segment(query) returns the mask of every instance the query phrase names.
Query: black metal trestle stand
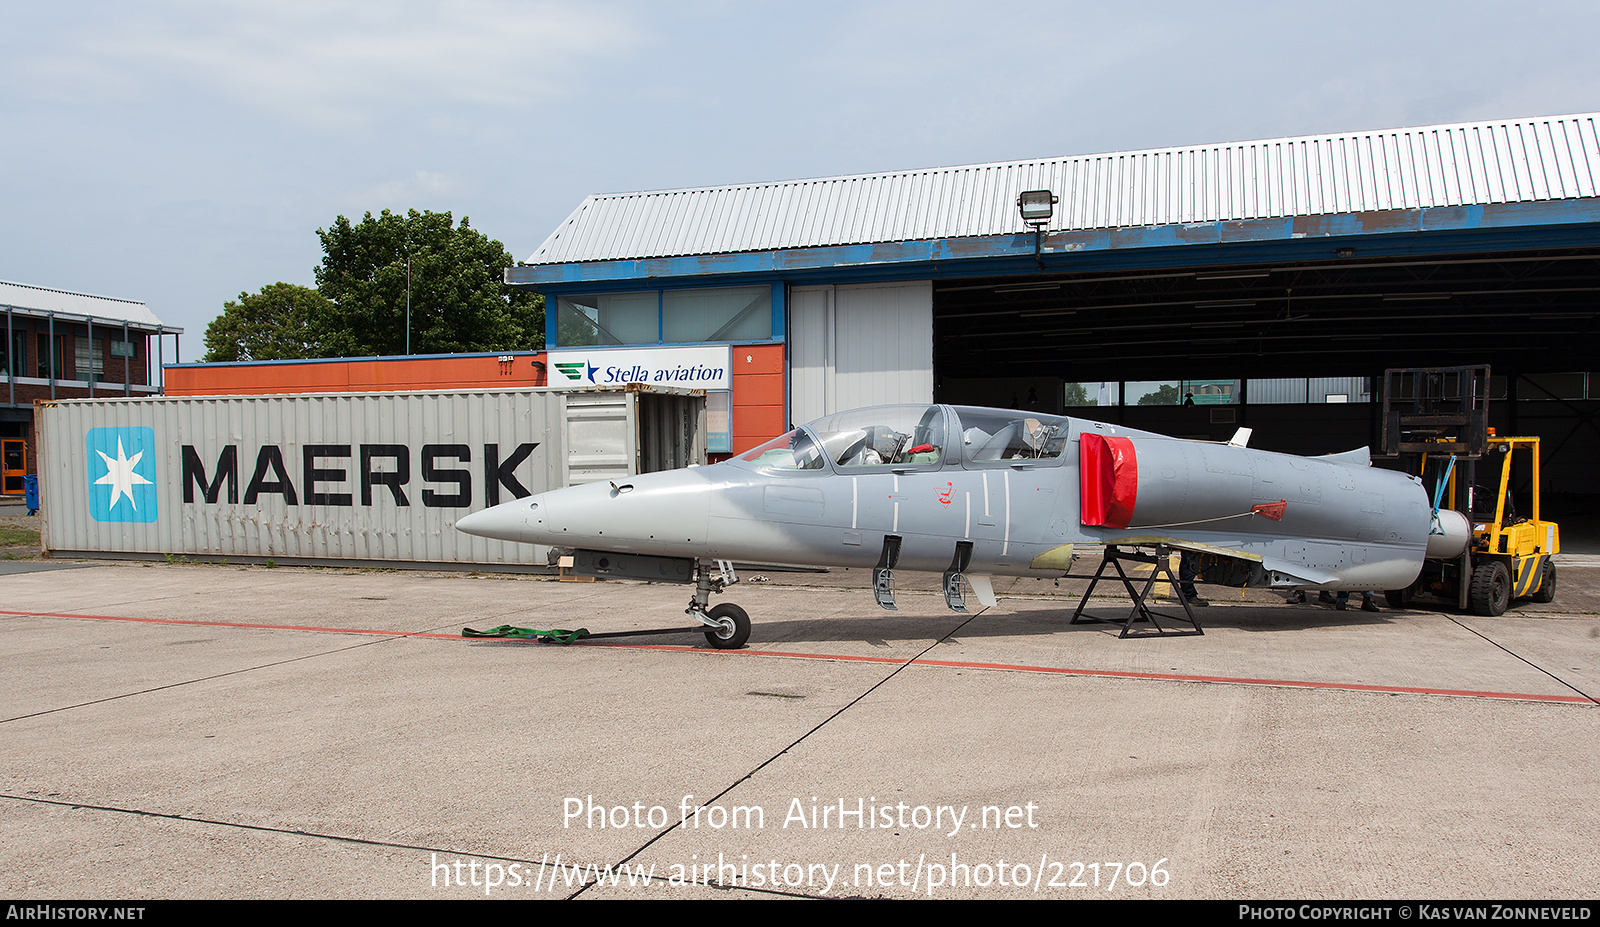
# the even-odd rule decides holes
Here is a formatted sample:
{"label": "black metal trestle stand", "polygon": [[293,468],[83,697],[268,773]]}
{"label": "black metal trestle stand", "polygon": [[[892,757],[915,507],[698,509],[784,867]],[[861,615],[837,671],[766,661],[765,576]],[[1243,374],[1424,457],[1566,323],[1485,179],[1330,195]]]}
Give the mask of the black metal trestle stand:
{"label": "black metal trestle stand", "polygon": [[[1102,623],[1122,626],[1119,638],[1169,636],[1192,636],[1204,634],[1188,601],[1183,595],[1178,577],[1173,574],[1170,563],[1171,549],[1156,545],[1154,555],[1107,544],[1101,563],[1079,603],[1070,623]],[[1095,587],[1105,574],[1108,567],[1114,568],[1134,604],[1125,619],[1100,618],[1084,614],[1084,610]],[[1164,615],[1154,611],[1145,603],[1156,583],[1164,580],[1169,583],[1184,611],[1184,616]],[[1136,588],[1133,580],[1122,567],[1123,562],[1150,564],[1152,569],[1141,590]],[[1166,629],[1159,623],[1160,617],[1176,623],[1189,625],[1189,629]],[[1137,630],[1132,627],[1135,622],[1149,622],[1150,628]]]}

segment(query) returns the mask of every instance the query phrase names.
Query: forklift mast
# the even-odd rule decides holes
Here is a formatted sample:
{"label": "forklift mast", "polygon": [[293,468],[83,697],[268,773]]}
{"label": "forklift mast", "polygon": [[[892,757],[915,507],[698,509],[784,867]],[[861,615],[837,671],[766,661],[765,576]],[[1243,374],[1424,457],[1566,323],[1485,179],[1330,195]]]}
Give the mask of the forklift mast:
{"label": "forklift mast", "polygon": [[[1382,435],[1378,456],[1404,459],[1408,470],[1434,487],[1434,509],[1451,508],[1466,514],[1474,537],[1457,562],[1426,569],[1412,589],[1387,592],[1394,606],[1416,593],[1451,599],[1481,615],[1500,615],[1512,598],[1528,596],[1539,602],[1552,601],[1556,572],[1551,556],[1559,551],[1559,526],[1542,520],[1540,492],[1540,438],[1493,436],[1488,426],[1490,371],[1488,364],[1462,367],[1392,368],[1384,371]],[[1526,516],[1510,507],[1513,461],[1523,457],[1531,462],[1532,506]],[[1475,498],[1478,462],[1499,466],[1492,485],[1483,487],[1483,498]]]}
{"label": "forklift mast", "polygon": [[1488,409],[1490,398],[1490,367],[1486,365],[1447,367],[1392,368],[1385,369],[1381,394],[1383,398],[1380,446],[1375,456],[1408,459],[1408,471],[1425,478],[1430,456],[1441,465],[1453,456],[1465,473],[1458,474],[1452,469],[1448,478],[1450,493],[1442,502],[1445,507],[1471,512],[1476,463],[1489,451]]}

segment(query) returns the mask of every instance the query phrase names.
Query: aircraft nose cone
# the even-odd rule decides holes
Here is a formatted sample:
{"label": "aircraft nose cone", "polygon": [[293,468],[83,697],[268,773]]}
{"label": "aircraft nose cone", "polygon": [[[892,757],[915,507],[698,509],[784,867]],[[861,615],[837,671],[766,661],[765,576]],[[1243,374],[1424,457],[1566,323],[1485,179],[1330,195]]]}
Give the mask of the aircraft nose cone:
{"label": "aircraft nose cone", "polygon": [[506,541],[679,556],[702,549],[709,525],[707,497],[713,485],[696,470],[680,470],[629,477],[621,483],[605,480],[559,489],[506,503],[458,518],[455,528],[467,534]]}
{"label": "aircraft nose cone", "polygon": [[526,504],[505,503],[466,515],[458,519],[455,524],[457,530],[476,536],[511,541],[519,541],[526,527]]}

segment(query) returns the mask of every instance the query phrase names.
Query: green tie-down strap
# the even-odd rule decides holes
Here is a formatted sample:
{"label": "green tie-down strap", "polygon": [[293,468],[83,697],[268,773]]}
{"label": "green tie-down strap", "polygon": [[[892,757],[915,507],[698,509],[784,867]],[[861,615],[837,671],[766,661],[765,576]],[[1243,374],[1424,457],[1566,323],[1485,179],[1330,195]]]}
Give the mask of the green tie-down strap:
{"label": "green tie-down strap", "polygon": [[463,628],[462,636],[468,638],[533,639],[548,643],[570,644],[588,635],[587,629],[581,628],[574,630],[557,629],[541,630],[502,625],[486,631],[479,631],[469,628]]}

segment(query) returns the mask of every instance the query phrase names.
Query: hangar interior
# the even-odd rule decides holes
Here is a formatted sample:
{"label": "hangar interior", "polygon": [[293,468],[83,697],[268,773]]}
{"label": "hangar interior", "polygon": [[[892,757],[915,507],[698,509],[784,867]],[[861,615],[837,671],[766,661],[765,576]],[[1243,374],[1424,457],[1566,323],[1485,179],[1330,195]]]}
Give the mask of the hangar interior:
{"label": "hangar interior", "polygon": [[[589,197],[507,281],[554,296],[589,291],[769,283],[783,287],[787,420],[800,423],[839,409],[883,403],[939,401],[1062,411],[1180,436],[1227,440],[1239,426],[1253,428],[1252,446],[1298,453],[1330,453],[1379,442],[1380,378],[1391,367],[1491,366],[1489,422],[1501,434],[1536,434],[1544,438],[1544,484],[1556,516],[1600,503],[1600,378],[1595,321],[1600,280],[1600,113],[1340,134],[727,187]],[[1053,203],[1048,218],[1019,215],[1025,191],[1042,191]]]}
{"label": "hangar interior", "polygon": [[[1551,435],[1575,449],[1600,445],[1593,417],[1600,391],[1595,354],[1600,247],[1509,252],[1223,265],[1130,272],[1042,275],[939,281],[933,286],[934,368],[941,400],[1004,405],[1033,403],[1079,414],[1201,437],[1227,439],[1236,425],[1265,425],[1259,440],[1296,452],[1323,452],[1343,444],[1376,443],[1373,385],[1387,368],[1491,365],[1491,423],[1507,434],[1535,421],[1568,418],[1578,433]],[[1203,390],[1192,407],[1175,408],[1193,387]],[[1163,399],[1153,386],[1178,383]],[[1097,391],[1100,382],[1125,386]],[[1084,386],[1067,395],[1067,382]]]}

